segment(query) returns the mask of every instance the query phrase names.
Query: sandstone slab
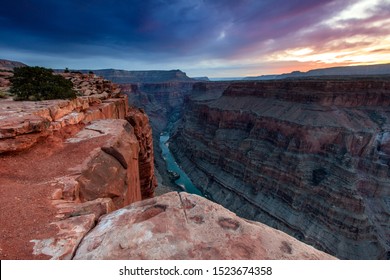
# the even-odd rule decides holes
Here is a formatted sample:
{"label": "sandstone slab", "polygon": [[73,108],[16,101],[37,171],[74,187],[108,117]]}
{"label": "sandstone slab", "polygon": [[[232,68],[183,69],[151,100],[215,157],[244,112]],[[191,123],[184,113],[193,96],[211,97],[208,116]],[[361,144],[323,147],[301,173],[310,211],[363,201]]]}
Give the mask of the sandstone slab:
{"label": "sandstone slab", "polygon": [[161,196],[135,203],[102,217],[94,229],[84,238],[76,252],[74,259],[334,259],[333,257],[317,250],[281,232],[259,223],[248,221],[237,216],[221,206],[201,197],[185,193],[178,193],[172,192]]}
{"label": "sandstone slab", "polygon": [[91,230],[95,223],[96,217],[94,214],[90,214],[77,217],[73,217],[62,221],[52,223],[57,226],[60,232],[55,236],[51,238],[40,240],[31,240],[34,244],[33,254],[38,255],[43,254],[49,256],[53,259],[59,260],[60,259],[64,260],[68,260],[72,258],[74,254],[75,250],[78,246],[81,240],[87,232]]}

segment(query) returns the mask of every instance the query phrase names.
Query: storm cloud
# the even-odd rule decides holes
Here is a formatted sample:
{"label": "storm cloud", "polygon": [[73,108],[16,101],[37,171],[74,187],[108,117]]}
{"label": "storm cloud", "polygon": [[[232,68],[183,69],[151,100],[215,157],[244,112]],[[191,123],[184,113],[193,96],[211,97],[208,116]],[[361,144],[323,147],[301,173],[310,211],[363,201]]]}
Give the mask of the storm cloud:
{"label": "storm cloud", "polygon": [[[284,50],[309,47],[313,51],[325,51],[325,44],[327,48],[351,49],[351,44],[367,43],[367,39],[361,42],[349,42],[343,39],[359,35],[370,37],[386,36],[390,35],[388,18],[390,7],[390,1],[379,1],[367,10],[367,15],[360,18],[337,18],[340,11],[347,11],[359,1],[309,0],[292,0],[288,1],[274,0],[201,0],[197,1],[183,0],[149,0],[135,1],[113,0],[75,0],[53,1],[14,0],[3,3],[0,13],[0,56],[7,59],[20,59],[29,64],[42,64],[50,67],[103,68],[149,69],[154,68],[183,68],[200,74],[202,69],[213,68],[214,72],[204,73],[213,75],[224,68],[241,69],[247,64],[250,69],[256,68],[247,61],[265,60]],[[335,18],[333,23],[326,24],[327,20]],[[265,64],[259,62],[259,72]],[[383,46],[379,49],[388,50],[387,46]]]}

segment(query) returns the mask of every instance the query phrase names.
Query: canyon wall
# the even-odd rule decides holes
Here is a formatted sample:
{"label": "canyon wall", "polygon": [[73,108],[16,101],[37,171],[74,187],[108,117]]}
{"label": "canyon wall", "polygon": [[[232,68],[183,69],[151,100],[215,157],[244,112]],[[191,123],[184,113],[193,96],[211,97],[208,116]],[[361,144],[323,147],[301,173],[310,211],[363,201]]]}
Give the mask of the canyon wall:
{"label": "canyon wall", "polygon": [[220,97],[196,98],[188,100],[183,121],[172,138],[170,147],[178,161],[193,181],[207,196],[243,217],[266,223],[324,251],[343,259],[390,259],[390,110],[390,84],[388,79],[373,78],[353,80],[290,80],[263,82],[233,83]]}
{"label": "canyon wall", "polygon": [[[100,75],[116,83],[118,83],[123,93],[127,94],[129,99],[129,103],[143,109],[149,117],[153,132],[153,139],[155,155],[155,170],[159,185],[158,192],[166,192],[172,190],[177,190],[177,186],[172,182],[167,171],[165,162],[161,154],[161,150],[159,146],[159,140],[160,134],[164,131],[169,132],[175,129],[176,123],[182,118],[184,111],[184,101],[190,95],[204,95],[207,90],[208,94],[212,92],[221,94],[229,83],[219,83],[215,82],[209,83],[206,86],[194,79],[189,77],[183,72],[179,70],[163,71],[154,70],[148,71],[133,71],[110,69],[102,69],[100,70],[93,70],[94,74]],[[79,70],[84,73],[90,73],[90,70]],[[193,86],[197,88],[199,90],[193,90]]]}
{"label": "canyon wall", "polygon": [[9,98],[0,100],[0,217],[2,224],[0,235],[0,259],[7,259],[317,259],[334,259],[334,257],[319,251],[283,233],[261,224],[242,219],[219,205],[198,196],[172,192],[162,196],[152,198],[156,184],[154,175],[152,133],[148,118],[143,110],[128,106],[127,96],[121,94],[116,85],[93,75],[74,74],[63,74],[72,81],[79,97],[73,100],[56,100],[33,102],[16,102]]}
{"label": "canyon wall", "polygon": [[124,84],[120,85],[122,92],[128,95],[129,101],[132,104],[138,107],[143,108],[150,118],[152,127],[157,137],[168,125],[173,123],[180,119],[183,113],[183,104],[185,99],[192,91],[193,82],[166,82],[164,83],[146,83]]}
{"label": "canyon wall", "polygon": [[155,155],[155,164],[159,177],[160,185],[166,185],[175,190],[175,186],[171,181],[166,169],[165,162],[162,157],[159,142],[160,133],[164,131],[170,132],[174,130],[178,121],[183,117],[185,106],[185,102],[190,96],[202,99],[213,98],[221,95],[223,91],[227,88],[230,82],[213,82],[205,83],[183,82],[172,82],[168,83],[152,83],[120,84],[122,91],[128,95],[130,103],[144,109],[150,119],[153,130],[153,134]]}
{"label": "canyon wall", "polygon": [[162,152],[159,143],[160,134],[163,132],[169,132],[174,131],[177,123],[183,116],[185,107],[184,105],[185,101],[190,95],[201,99],[213,97],[221,95],[223,91],[230,84],[227,82],[219,82],[199,83],[192,81],[183,82],[181,81],[173,81],[175,82],[153,83],[149,82],[145,83],[120,84],[122,91],[128,95],[129,103],[133,104],[138,107],[143,108],[149,117],[151,125],[153,129],[153,139],[155,155],[155,166],[156,176],[158,180],[159,187],[156,192],[165,192],[173,190],[178,190],[177,186],[173,183],[167,169],[165,161],[162,156]]}
{"label": "canyon wall", "polygon": [[[167,70],[169,71],[161,70],[135,71],[122,70],[112,69],[102,69],[100,70],[93,70],[94,73],[107,79],[115,83],[121,84],[132,83],[162,83],[179,81],[184,82],[193,81],[185,73],[179,70]],[[81,72],[87,73],[91,70],[81,70]]]}
{"label": "canyon wall", "polygon": [[342,79],[350,78],[354,79],[358,76],[363,77],[371,76],[372,77],[380,75],[390,75],[390,63],[386,64],[366,65],[350,66],[346,66],[326,68],[316,69],[310,70],[306,72],[294,71],[290,73],[270,75],[255,76],[249,77],[245,77],[244,80],[272,80],[276,79],[297,78],[308,78],[312,77],[328,79],[331,78],[337,78],[341,76]]}

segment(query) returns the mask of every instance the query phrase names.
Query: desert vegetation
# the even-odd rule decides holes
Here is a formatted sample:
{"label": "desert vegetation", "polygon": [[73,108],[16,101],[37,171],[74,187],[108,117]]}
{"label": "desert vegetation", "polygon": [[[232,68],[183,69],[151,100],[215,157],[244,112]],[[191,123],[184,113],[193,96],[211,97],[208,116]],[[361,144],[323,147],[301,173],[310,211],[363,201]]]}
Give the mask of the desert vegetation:
{"label": "desert vegetation", "polygon": [[73,87],[72,82],[59,75],[55,75],[52,69],[49,69],[41,67],[31,67],[27,66],[14,69],[14,75],[11,79],[12,84],[10,92],[15,95],[15,100],[29,100],[33,101],[53,99],[72,99],[76,97],[76,92],[71,88]]}

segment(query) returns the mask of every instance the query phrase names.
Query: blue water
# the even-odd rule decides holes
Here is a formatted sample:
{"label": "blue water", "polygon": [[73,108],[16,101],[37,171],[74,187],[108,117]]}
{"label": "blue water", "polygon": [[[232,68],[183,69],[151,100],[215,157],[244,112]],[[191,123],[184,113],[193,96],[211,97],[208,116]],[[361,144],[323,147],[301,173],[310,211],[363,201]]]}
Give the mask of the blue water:
{"label": "blue water", "polygon": [[169,140],[169,135],[168,133],[164,133],[160,135],[160,147],[162,151],[162,155],[167,165],[167,170],[175,172],[180,175],[180,178],[175,181],[177,185],[182,187],[186,192],[203,196],[203,195],[200,190],[196,188],[190,179],[187,175],[179,166],[175,160],[169,149],[167,141]]}

